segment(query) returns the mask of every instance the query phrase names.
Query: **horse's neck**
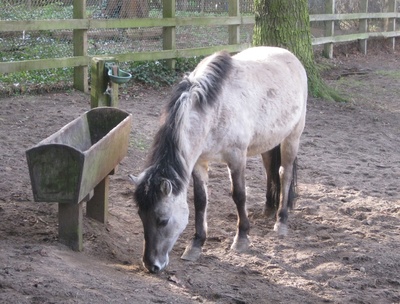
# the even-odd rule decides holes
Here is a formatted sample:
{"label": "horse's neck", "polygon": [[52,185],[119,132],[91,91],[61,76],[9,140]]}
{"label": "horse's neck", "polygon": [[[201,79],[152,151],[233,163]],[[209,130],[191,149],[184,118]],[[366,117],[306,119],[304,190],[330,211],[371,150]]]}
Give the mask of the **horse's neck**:
{"label": "horse's neck", "polygon": [[204,145],[207,139],[207,135],[210,129],[211,125],[211,121],[210,117],[205,114],[200,114],[193,111],[188,118],[187,124],[183,131],[181,135],[182,137],[181,148],[182,146],[182,155],[185,159],[187,170],[190,175],[198,159],[203,151]]}

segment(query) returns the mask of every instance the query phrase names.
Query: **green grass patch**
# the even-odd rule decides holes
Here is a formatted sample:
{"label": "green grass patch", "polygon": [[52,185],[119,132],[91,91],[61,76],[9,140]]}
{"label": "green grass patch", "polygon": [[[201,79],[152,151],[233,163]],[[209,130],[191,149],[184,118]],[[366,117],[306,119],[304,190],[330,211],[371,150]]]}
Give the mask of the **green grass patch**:
{"label": "green grass patch", "polygon": [[400,80],[400,71],[398,70],[381,70],[374,72],[379,75],[391,78]]}
{"label": "green grass patch", "polygon": [[130,147],[137,149],[141,151],[147,151],[150,147],[149,143],[143,139],[139,138],[136,137],[138,136],[132,136],[130,140]]}

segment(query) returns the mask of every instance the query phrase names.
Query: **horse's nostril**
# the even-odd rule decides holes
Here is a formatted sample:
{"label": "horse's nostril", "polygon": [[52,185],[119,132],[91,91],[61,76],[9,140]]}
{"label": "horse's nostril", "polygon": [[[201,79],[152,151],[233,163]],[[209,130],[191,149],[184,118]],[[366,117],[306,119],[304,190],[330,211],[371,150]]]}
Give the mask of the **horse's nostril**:
{"label": "horse's nostril", "polygon": [[158,273],[160,271],[160,267],[156,265],[154,265],[150,268],[150,272],[154,273]]}

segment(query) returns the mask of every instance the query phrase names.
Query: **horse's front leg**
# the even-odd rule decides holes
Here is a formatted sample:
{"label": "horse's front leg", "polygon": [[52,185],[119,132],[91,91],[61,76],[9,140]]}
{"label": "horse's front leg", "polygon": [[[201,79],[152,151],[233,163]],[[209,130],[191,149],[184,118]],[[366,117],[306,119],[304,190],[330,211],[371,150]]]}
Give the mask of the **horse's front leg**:
{"label": "horse's front leg", "polygon": [[192,261],[196,261],[200,257],[203,245],[206,239],[207,235],[207,207],[208,197],[207,193],[208,171],[208,163],[202,163],[196,165],[192,173],[193,183],[194,196],[195,218],[195,234],[193,238],[189,244],[186,248],[185,251],[181,257],[182,259]]}
{"label": "horse's front leg", "polygon": [[245,177],[245,157],[243,160],[238,162],[233,166],[228,163],[228,167],[229,166],[232,185],[232,197],[236,205],[238,217],[237,230],[231,249],[240,252],[247,250],[250,244],[249,240],[248,235],[250,228],[250,224],[247,213],[246,206],[246,200]]}

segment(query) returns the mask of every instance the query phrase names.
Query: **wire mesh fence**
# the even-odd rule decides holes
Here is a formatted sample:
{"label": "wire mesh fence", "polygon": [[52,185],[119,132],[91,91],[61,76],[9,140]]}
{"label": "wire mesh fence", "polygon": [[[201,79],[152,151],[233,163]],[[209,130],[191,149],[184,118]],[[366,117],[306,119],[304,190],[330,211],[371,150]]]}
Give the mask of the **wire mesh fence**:
{"label": "wire mesh fence", "polygon": [[[50,28],[43,31],[0,32],[0,62],[17,61],[33,59],[60,58],[73,56],[72,30],[54,30]],[[140,28],[106,29],[107,28],[92,29],[88,31],[88,48],[87,55],[92,56],[111,55],[123,53],[151,51],[158,51],[163,49],[162,27],[146,27]],[[0,20],[30,20],[73,19],[73,0],[0,0]],[[86,0],[86,18],[93,19],[163,18],[163,0]],[[30,71],[5,75],[0,74],[0,91],[11,84],[18,84],[16,89],[22,91],[37,87],[59,87],[65,89],[72,86],[72,68]],[[203,47],[229,44],[228,26],[187,26],[176,26],[176,45],[178,49]],[[176,0],[176,16],[187,18],[197,17],[228,16],[228,0]],[[335,0],[335,13],[354,13],[361,12],[361,0]],[[359,20],[344,20],[335,22],[335,31],[343,34],[357,32],[359,28]],[[325,13],[326,0],[309,0],[309,6],[310,14],[321,14]],[[388,10],[388,0],[369,1],[368,12],[384,12]],[[254,0],[241,0],[239,9],[242,15],[254,15]],[[369,22],[369,31],[380,31],[387,30],[388,21],[383,19],[374,19]],[[253,25],[243,25],[240,30],[240,41],[251,43],[252,37]],[[312,22],[312,36],[321,38],[324,34],[324,22]]]}
{"label": "wire mesh fence", "polygon": [[[34,59],[61,58],[73,56],[72,30],[54,30],[50,29],[42,31],[0,32],[0,61],[4,62]],[[162,27],[144,27],[146,28],[91,29],[87,32],[88,40],[88,46],[87,55],[92,56],[111,55],[133,52],[158,51],[163,49]],[[73,0],[1,0],[0,5],[0,20],[34,20],[69,19],[73,18]],[[88,19],[162,18],[163,0],[86,0],[86,11]],[[62,90],[72,87],[72,68],[30,71],[0,75],[0,90],[6,93],[45,90],[58,87]],[[176,48],[193,48],[228,44],[228,26],[178,26],[176,30]],[[203,16],[228,16],[228,0],[215,1],[197,0],[176,0],[176,16],[187,18]],[[253,0],[241,0],[241,13],[253,14]],[[242,31],[241,36],[244,42],[250,42],[251,38],[252,26],[246,26]]]}
{"label": "wire mesh fence", "polygon": [[[372,13],[380,13],[393,11],[390,7],[390,0],[380,0],[368,1],[365,11],[364,4],[366,0],[336,0],[334,6],[335,8],[333,13],[338,14]],[[359,20],[341,20],[335,22],[335,33],[344,35],[359,32],[360,26]],[[373,32],[388,31],[388,20],[383,19],[373,19],[369,20],[368,29],[369,32]],[[309,14],[325,14],[327,10],[325,6],[327,2],[322,0],[309,0]],[[325,25],[324,22],[313,22],[311,25],[312,34],[316,37],[324,37],[324,29]],[[397,2],[396,12],[400,12],[400,1]],[[397,24],[397,31],[400,27]]]}

